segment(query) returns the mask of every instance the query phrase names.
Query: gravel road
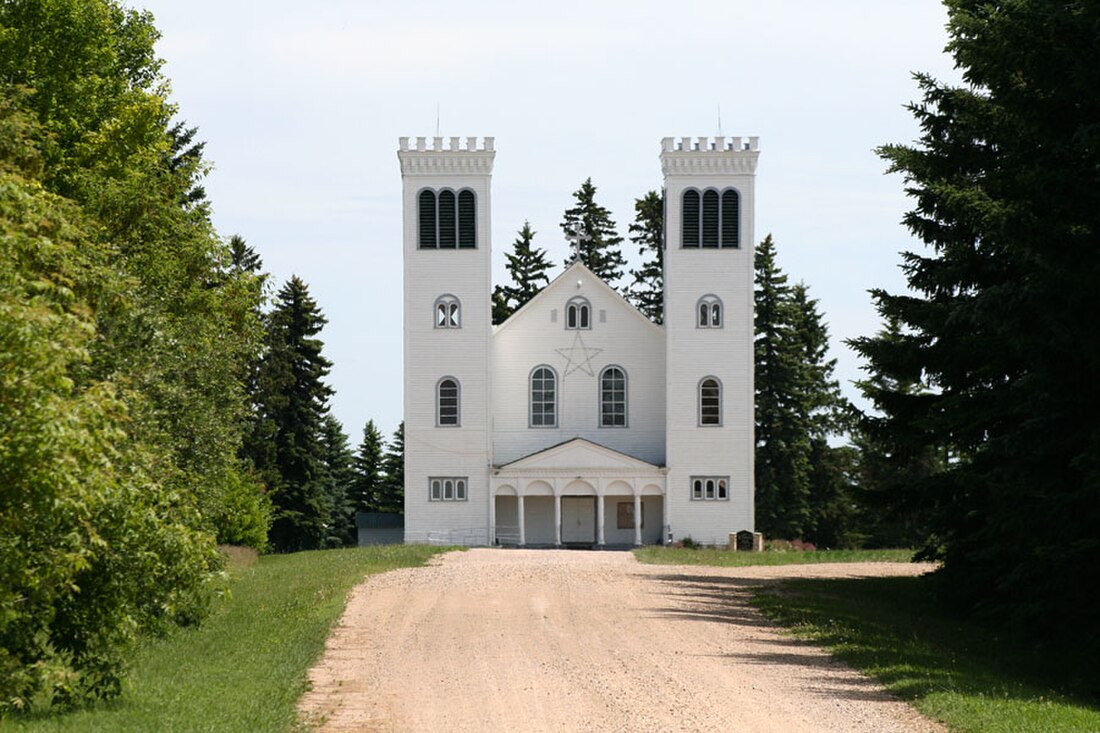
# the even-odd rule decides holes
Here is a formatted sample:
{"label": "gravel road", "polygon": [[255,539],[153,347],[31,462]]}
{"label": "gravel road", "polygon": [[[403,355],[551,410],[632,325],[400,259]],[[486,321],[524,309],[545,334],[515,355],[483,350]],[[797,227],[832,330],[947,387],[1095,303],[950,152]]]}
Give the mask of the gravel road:
{"label": "gravel road", "polygon": [[356,589],[317,666],[310,673],[312,689],[302,700],[303,717],[327,733],[350,731],[693,731],[873,733],[944,730],[885,693],[879,685],[833,660],[818,647],[781,635],[746,602],[752,587],[780,578],[910,575],[926,571],[928,566],[881,563],[731,568],[638,565],[629,552],[476,549],[447,554],[428,566],[373,576]]}

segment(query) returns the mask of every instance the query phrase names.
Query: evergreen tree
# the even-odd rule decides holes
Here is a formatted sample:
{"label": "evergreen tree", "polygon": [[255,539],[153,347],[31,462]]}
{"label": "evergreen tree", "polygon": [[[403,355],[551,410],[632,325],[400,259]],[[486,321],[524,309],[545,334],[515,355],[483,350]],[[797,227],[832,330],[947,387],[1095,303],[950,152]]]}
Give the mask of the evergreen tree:
{"label": "evergreen tree", "polygon": [[493,295],[493,323],[501,323],[525,304],[550,282],[546,271],[551,267],[544,250],[533,247],[532,242],[535,232],[531,230],[529,222],[525,221],[513,245],[513,251],[506,254],[508,271],[511,278],[511,284],[507,286],[496,286]]}
{"label": "evergreen tree", "polygon": [[354,460],[354,478],[351,494],[357,512],[379,512],[385,478],[384,469],[385,449],[383,437],[373,421],[369,419],[363,430],[363,439]]}
{"label": "evergreen tree", "polygon": [[404,461],[405,457],[404,434],[404,424],[402,420],[387,448],[383,463],[385,475],[378,498],[376,511],[390,513],[404,513]]}
{"label": "evergreen tree", "polygon": [[248,452],[269,490],[274,509],[270,540],[276,551],[291,551],[324,547],[333,508],[327,493],[323,424],[332,390],[322,381],[332,365],[322,354],[322,343],[317,337],[326,321],[303,281],[293,276],[277,293],[275,308],[269,317],[267,347],[258,375],[257,418],[248,448]]}
{"label": "evergreen tree", "polygon": [[755,439],[756,526],[768,536],[792,539],[801,537],[811,519],[809,502],[810,444],[809,408],[803,401],[805,375],[803,367],[805,349],[796,326],[801,317],[796,308],[791,286],[777,264],[774,242],[769,234],[757,247],[755,259],[755,392],[756,398]]}
{"label": "evergreen tree", "polygon": [[355,521],[356,508],[352,492],[356,480],[355,467],[355,457],[349,446],[347,437],[339,420],[330,413],[323,416],[323,442],[327,480],[327,493],[330,506],[332,507],[326,546],[331,547],[355,546],[357,542],[357,529]]}
{"label": "evergreen tree", "polygon": [[627,297],[637,308],[654,322],[660,324],[663,319],[663,259],[664,237],[664,202],[662,194],[656,191],[650,191],[643,197],[635,201],[635,221],[629,227],[631,241],[638,246],[643,263],[640,269],[630,271],[633,281],[628,290]]}
{"label": "evergreen tree", "polygon": [[[581,259],[592,272],[613,287],[621,279],[626,262],[621,252],[622,237],[617,235],[616,226],[608,210],[595,202],[596,188],[589,177],[574,194],[576,205],[565,211],[561,227],[567,237],[579,232],[582,237],[580,248]],[[571,258],[564,263],[567,267],[572,264]]]}
{"label": "evergreen tree", "polygon": [[[867,378],[856,382],[856,386],[873,407],[873,413],[854,413],[853,442],[860,452],[858,502],[863,512],[859,527],[871,546],[916,547],[925,542],[930,534],[923,487],[928,479],[945,468],[944,451],[922,425],[919,416],[924,411],[923,402],[934,397],[911,368],[879,361],[876,371],[866,366]],[[875,340],[896,346],[902,342],[902,334],[897,319],[889,319]],[[859,344],[858,339],[848,345]]]}
{"label": "evergreen tree", "polygon": [[[1091,594],[1100,581],[1098,525],[1100,521],[1100,341],[1095,337],[1100,310],[1100,159],[1097,149],[1097,110],[1100,106],[1100,6],[1094,3],[948,0],[950,48],[966,84],[955,88],[918,75],[924,101],[910,106],[923,131],[916,146],[888,145],[880,151],[893,170],[902,172],[914,204],[904,223],[931,249],[903,255],[909,290],[903,294],[872,292],[884,320],[896,319],[903,328],[897,339],[865,338],[854,342],[874,373],[899,371],[926,382],[933,392],[890,395],[903,419],[925,431],[929,445],[945,445],[952,453],[945,469],[914,486],[928,511],[931,531],[925,555],[942,560],[941,587],[963,606],[1042,632],[1074,634],[1094,643],[1100,618]],[[904,433],[912,428],[891,420]]]}

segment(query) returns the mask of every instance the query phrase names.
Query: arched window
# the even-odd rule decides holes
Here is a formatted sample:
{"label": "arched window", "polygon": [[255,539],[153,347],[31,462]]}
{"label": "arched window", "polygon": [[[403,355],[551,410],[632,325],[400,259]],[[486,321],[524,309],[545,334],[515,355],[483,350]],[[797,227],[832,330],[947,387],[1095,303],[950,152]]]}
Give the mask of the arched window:
{"label": "arched window", "polygon": [[457,193],[449,189],[435,190],[425,188],[418,193],[418,215],[419,249],[435,249],[476,248],[476,195],[472,190],[464,189]]}
{"label": "arched window", "polygon": [[723,324],[723,308],[721,300],[716,296],[712,294],[708,294],[701,297],[698,302],[696,313],[696,324],[697,328],[721,328]]}
{"label": "arched window", "polygon": [[557,379],[554,371],[550,366],[542,365],[537,367],[531,372],[530,379],[529,401],[530,407],[530,419],[529,423],[531,427],[556,427],[556,385]]}
{"label": "arched window", "polygon": [[568,300],[566,308],[565,328],[569,330],[587,330],[591,328],[591,307],[588,300],[582,297],[578,296]]}
{"label": "arched window", "polygon": [[695,501],[723,501],[729,499],[729,478],[725,476],[692,476],[691,481],[692,490],[691,499]]}
{"label": "arched window", "polygon": [[461,308],[459,300],[453,295],[446,294],[441,296],[435,301],[434,310],[434,324],[435,328],[443,328],[454,329],[461,328]]}
{"label": "arched window", "polygon": [[729,188],[722,191],[715,189],[707,189],[701,192],[694,189],[685,190],[682,195],[682,248],[736,248],[740,246],[739,235],[739,223],[740,197],[737,189]]}
{"label": "arched window", "polygon": [[616,366],[609,366],[601,372],[599,381],[600,401],[600,427],[627,427],[627,382],[624,370]]}
{"label": "arched window", "polygon": [[460,425],[460,389],[458,381],[452,377],[444,377],[437,384],[437,426],[446,427]]}
{"label": "arched window", "polygon": [[721,396],[721,384],[716,377],[706,377],[699,382],[698,393],[699,425],[704,426],[718,426],[722,425]]}

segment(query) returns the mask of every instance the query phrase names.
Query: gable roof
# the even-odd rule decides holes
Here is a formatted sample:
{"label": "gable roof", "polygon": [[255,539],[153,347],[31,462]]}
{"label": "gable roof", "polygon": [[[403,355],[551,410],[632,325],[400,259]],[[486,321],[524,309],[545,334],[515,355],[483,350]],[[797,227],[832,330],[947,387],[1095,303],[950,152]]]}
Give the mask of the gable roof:
{"label": "gable roof", "polygon": [[529,310],[558,290],[565,288],[568,280],[579,272],[586,274],[600,287],[609,294],[637,318],[659,333],[663,333],[664,327],[654,323],[618,292],[588,268],[582,261],[578,260],[571,265],[556,277],[537,294],[502,323],[493,327],[494,334],[506,328],[517,320],[517,316]]}
{"label": "gable roof", "polygon": [[549,447],[502,465],[494,466],[496,470],[510,472],[534,469],[553,469],[572,468],[656,471],[661,467],[583,438],[577,437]]}

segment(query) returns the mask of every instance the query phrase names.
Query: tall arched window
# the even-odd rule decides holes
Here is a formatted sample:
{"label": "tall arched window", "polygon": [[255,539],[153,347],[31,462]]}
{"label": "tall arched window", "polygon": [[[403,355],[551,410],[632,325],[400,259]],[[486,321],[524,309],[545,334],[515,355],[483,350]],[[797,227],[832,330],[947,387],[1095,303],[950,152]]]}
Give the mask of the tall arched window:
{"label": "tall arched window", "polygon": [[617,366],[609,366],[601,372],[599,381],[600,401],[600,427],[627,427],[627,382],[624,370]]}
{"label": "tall arched window", "polygon": [[553,369],[545,365],[537,366],[531,373],[530,378],[529,400],[530,408],[530,419],[529,423],[531,427],[556,427],[556,375]]}
{"label": "tall arched window", "polygon": [[591,328],[591,307],[588,300],[580,296],[576,296],[568,301],[566,308],[565,328],[571,330],[587,330]]}
{"label": "tall arched window", "polygon": [[435,328],[443,328],[454,329],[461,328],[461,308],[459,300],[453,295],[446,294],[441,296],[435,301],[434,310],[434,324]]}
{"label": "tall arched window", "polygon": [[697,328],[721,328],[723,324],[723,320],[724,316],[722,302],[718,297],[712,294],[701,296],[697,304],[696,317],[696,324]]}
{"label": "tall arched window", "polygon": [[446,427],[460,425],[460,389],[458,381],[452,377],[444,377],[437,384],[437,426]]}
{"label": "tall arched window", "polygon": [[706,377],[699,382],[698,393],[699,425],[704,426],[718,426],[722,425],[721,394],[721,383],[716,377]]}
{"label": "tall arched window", "polygon": [[476,248],[476,195],[472,190],[464,189],[458,192],[448,189],[435,190],[426,188],[421,190],[418,195],[418,215],[419,249],[435,249]]}
{"label": "tall arched window", "polygon": [[721,191],[711,188],[701,192],[694,189],[685,190],[682,195],[682,248],[736,248],[740,246],[739,235],[739,223],[740,197],[737,189],[729,188]]}

